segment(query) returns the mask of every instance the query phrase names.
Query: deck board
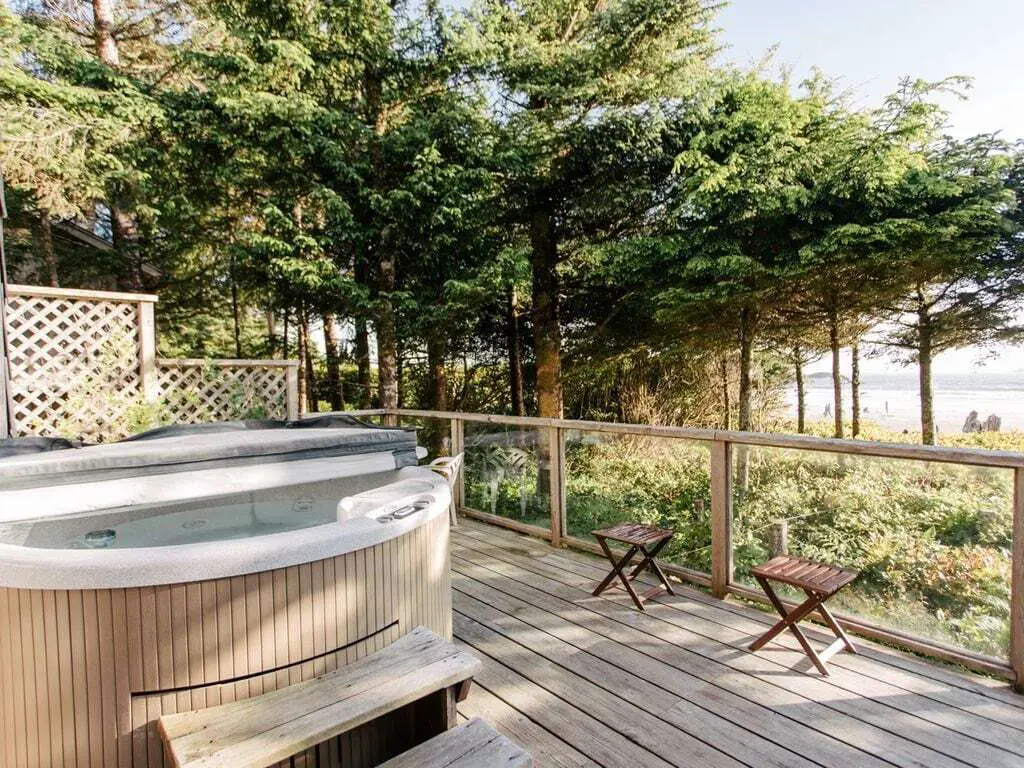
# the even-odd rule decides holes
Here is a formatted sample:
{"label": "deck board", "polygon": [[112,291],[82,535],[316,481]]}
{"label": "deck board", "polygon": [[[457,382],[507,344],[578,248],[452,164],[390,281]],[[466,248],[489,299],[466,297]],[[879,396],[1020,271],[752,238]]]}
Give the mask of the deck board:
{"label": "deck board", "polygon": [[621,590],[594,598],[589,593],[608,565],[587,555],[549,547],[542,541],[468,520],[452,533],[454,635],[485,662],[473,694],[459,707],[463,715],[486,717],[501,731],[533,753],[538,766],[622,765],[747,766],[1024,766],[1024,700],[1004,684],[934,664],[861,640],[862,655],[837,654],[828,680],[808,671],[806,660],[786,635],[755,655],[744,646],[774,620],[770,615],[734,601],[721,601],[686,586],[652,601],[641,615]]}

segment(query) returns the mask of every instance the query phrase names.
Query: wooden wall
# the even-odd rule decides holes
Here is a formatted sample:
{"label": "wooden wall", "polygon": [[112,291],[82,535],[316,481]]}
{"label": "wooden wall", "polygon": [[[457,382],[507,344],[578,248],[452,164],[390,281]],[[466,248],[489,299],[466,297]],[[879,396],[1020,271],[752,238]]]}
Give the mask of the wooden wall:
{"label": "wooden wall", "polygon": [[[53,591],[0,589],[0,764],[6,768],[69,767],[163,768],[163,755],[154,721],[163,713],[185,711],[252,696],[319,675],[386,646],[419,624],[447,637],[452,637],[447,515],[403,536],[359,552],[298,566],[226,579],[130,589]],[[320,748],[328,764],[372,764],[375,737],[365,729],[363,733]]]}

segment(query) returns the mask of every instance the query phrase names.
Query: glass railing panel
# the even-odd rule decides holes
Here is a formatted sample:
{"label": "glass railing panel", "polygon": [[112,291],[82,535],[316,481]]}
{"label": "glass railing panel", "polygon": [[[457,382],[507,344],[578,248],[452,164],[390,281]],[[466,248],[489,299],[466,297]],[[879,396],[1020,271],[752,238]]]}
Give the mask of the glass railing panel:
{"label": "glass railing panel", "polygon": [[548,430],[513,426],[465,422],[464,430],[465,450],[464,471],[465,505],[473,509],[550,530],[550,490]]}
{"label": "glass railing panel", "polygon": [[710,444],[685,440],[616,433],[566,430],[566,501],[567,535],[594,541],[591,531],[624,521],[637,521],[672,529],[676,535],[662,551],[660,560],[706,573],[710,571],[711,556],[710,493]]}
{"label": "glass railing panel", "polygon": [[[835,610],[893,629],[1003,659],[1008,654],[1012,508],[1012,470],[822,452],[733,445],[733,549],[737,582],[758,588],[749,574],[750,567],[781,553],[860,570],[861,577],[828,603]],[[787,597],[803,600],[803,593],[788,592]]]}

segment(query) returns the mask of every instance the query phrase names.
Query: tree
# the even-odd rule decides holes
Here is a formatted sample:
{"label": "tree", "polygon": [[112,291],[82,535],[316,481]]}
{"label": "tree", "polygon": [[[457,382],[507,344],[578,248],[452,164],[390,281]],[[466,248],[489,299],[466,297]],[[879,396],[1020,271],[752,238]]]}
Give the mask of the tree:
{"label": "tree", "polygon": [[119,113],[125,101],[138,103],[143,100],[130,86],[112,91],[96,91],[95,78],[104,79],[88,55],[64,37],[60,29],[52,29],[37,19],[21,19],[5,8],[0,11],[0,103],[4,104],[3,122],[0,126],[0,161],[9,185],[28,191],[40,249],[52,284],[59,283],[57,259],[53,244],[51,220],[79,218],[90,212],[96,198],[101,198],[111,168],[118,168],[118,153],[127,140]]}
{"label": "tree", "polygon": [[[708,7],[700,0],[578,0],[569,4],[547,0],[531,0],[516,4],[485,0],[477,15],[494,65],[488,76],[493,80],[497,113],[507,137],[507,195],[529,244],[532,273],[532,322],[537,371],[537,411],[541,417],[561,417],[563,408],[561,389],[562,349],[560,264],[565,257],[564,244],[585,231],[599,231],[640,213],[632,206],[617,211],[595,205],[611,203],[605,186],[610,178],[589,162],[595,156],[584,154],[587,147],[613,153],[609,133],[619,142],[640,137],[644,131],[657,124],[664,104],[688,95],[712,48]],[[627,139],[621,131],[627,123],[635,133]]]}
{"label": "tree", "polygon": [[729,76],[716,86],[703,123],[676,162],[678,181],[671,202],[679,246],[669,262],[658,265],[651,275],[658,320],[674,333],[684,326],[704,334],[727,333],[739,359],[738,428],[751,430],[752,364],[759,337],[779,319],[779,308],[790,304],[792,280],[798,279],[801,250],[815,237],[824,174],[829,173],[827,161],[849,118],[821,83],[811,82],[802,97],[791,97],[788,82],[771,82],[752,74]]}
{"label": "tree", "polygon": [[1024,332],[1018,318],[1024,299],[1024,258],[1020,246],[1020,224],[1012,218],[1017,213],[1014,191],[1008,187],[1014,169],[1005,145],[994,137],[984,135],[961,141],[945,138],[928,153],[928,165],[904,179],[903,191],[914,217],[894,222],[891,237],[892,249],[901,256],[901,274],[910,288],[886,307],[887,331],[877,342],[903,352],[919,366],[922,442],[933,445],[936,437],[931,368],[935,356],[950,349],[1019,340]]}

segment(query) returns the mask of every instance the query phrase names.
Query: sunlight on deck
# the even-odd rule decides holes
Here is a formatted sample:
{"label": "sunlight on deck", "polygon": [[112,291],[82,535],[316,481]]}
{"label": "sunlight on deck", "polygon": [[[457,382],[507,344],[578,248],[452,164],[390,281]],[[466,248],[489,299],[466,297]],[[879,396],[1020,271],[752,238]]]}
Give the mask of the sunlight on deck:
{"label": "sunlight on deck", "polygon": [[[736,601],[721,601],[684,586],[676,597],[660,596],[642,614],[633,609],[624,591],[611,591],[596,599],[588,593],[607,570],[602,561],[476,522],[463,520],[452,536],[454,636],[484,660],[484,670],[460,711],[465,717],[484,716],[531,752],[540,766],[884,766],[1024,766],[1024,699],[1002,682],[958,671],[858,639],[859,655],[839,654],[832,659],[828,680],[818,675],[788,633],[754,655],[744,648],[774,617]],[[820,642],[827,636],[816,628],[809,630],[812,641]]]}

